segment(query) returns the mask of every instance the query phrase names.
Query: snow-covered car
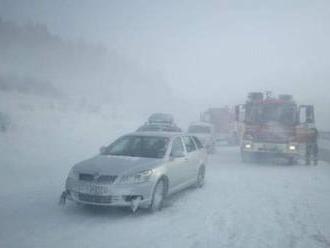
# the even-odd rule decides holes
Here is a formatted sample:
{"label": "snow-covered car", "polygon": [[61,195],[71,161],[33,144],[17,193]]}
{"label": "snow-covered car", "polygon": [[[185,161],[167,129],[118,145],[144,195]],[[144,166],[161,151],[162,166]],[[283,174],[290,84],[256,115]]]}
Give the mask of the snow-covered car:
{"label": "snow-covered car", "polygon": [[130,207],[134,211],[139,207],[149,208],[153,211],[160,210],[166,197],[178,191],[194,185],[200,187],[203,185],[207,160],[207,153],[198,139],[194,136],[176,133],[156,132],[136,132],[121,137],[107,147],[102,147],[100,154],[90,159],[81,162],[73,166],[66,180],[65,189],[61,196],[62,203],[67,199],[84,204],[114,206],[125,206]]}
{"label": "snow-covered car", "polygon": [[215,151],[216,141],[216,137],[213,125],[205,122],[194,122],[196,123],[191,123],[188,129],[188,133],[193,135],[197,137],[202,142],[203,146],[207,149],[208,153],[214,153]]}

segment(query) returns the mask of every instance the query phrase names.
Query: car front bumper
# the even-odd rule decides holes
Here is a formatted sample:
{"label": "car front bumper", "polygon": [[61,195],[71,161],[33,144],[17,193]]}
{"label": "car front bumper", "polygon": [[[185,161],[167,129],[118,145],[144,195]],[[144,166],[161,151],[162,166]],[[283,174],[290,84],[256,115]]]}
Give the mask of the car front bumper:
{"label": "car front bumper", "polygon": [[77,180],[70,178],[68,178],[66,182],[66,189],[64,193],[66,198],[73,201],[84,204],[92,205],[107,206],[124,206],[131,207],[136,204],[140,207],[147,207],[150,205],[152,196],[153,183],[152,181],[143,183],[133,184],[101,184],[90,182],[85,182]]}

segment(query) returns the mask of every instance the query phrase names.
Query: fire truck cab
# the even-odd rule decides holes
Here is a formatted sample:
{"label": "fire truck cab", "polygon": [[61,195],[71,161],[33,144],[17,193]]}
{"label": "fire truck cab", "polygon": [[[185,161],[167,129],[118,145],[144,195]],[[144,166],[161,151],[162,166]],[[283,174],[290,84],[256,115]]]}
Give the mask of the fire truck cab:
{"label": "fire truck cab", "polygon": [[239,125],[241,157],[243,162],[252,162],[263,157],[279,157],[287,159],[290,164],[296,163],[300,155],[304,154],[305,145],[308,140],[310,133],[309,131],[314,127],[314,108],[310,105],[304,105],[298,106],[291,95],[280,95],[277,97],[273,97],[270,92],[265,93],[257,92],[253,92],[248,94],[248,99],[245,104],[239,105],[235,107],[236,120]]}

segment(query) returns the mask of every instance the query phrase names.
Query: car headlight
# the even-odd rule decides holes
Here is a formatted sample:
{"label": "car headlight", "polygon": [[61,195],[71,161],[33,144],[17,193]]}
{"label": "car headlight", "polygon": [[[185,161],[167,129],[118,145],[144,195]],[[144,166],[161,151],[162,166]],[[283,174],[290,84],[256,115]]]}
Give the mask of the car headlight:
{"label": "car headlight", "polygon": [[69,173],[68,178],[71,178],[77,180],[79,179],[79,173],[77,172],[72,168]]}
{"label": "car headlight", "polygon": [[119,182],[121,184],[134,184],[148,182],[150,179],[153,172],[152,170],[147,170],[143,171],[133,175],[128,175],[122,176]]}
{"label": "car headlight", "polygon": [[290,152],[291,151],[295,151],[297,149],[296,145],[290,144],[289,147]]}

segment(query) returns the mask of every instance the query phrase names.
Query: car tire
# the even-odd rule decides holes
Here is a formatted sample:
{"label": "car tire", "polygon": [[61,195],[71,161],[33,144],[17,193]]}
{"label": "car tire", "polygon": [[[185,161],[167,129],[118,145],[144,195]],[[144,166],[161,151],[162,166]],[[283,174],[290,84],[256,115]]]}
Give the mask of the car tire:
{"label": "car tire", "polygon": [[152,195],[152,198],[150,206],[150,211],[152,212],[156,212],[161,210],[162,209],[165,197],[166,187],[165,181],[161,179],[162,180],[159,180],[154,188]]}
{"label": "car tire", "polygon": [[203,186],[205,182],[205,167],[203,166],[201,166],[198,171],[197,176],[197,180],[195,186],[198,188],[204,187]]}

